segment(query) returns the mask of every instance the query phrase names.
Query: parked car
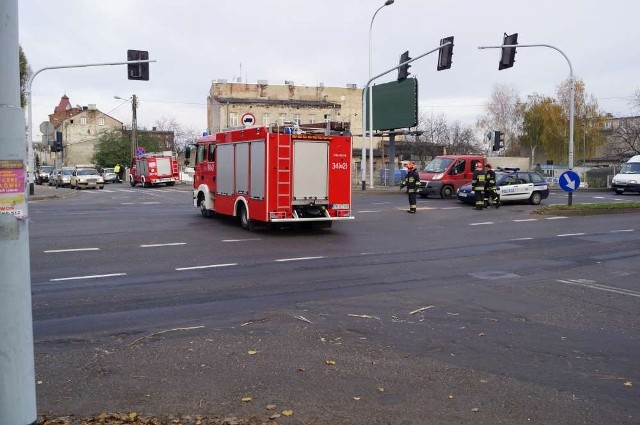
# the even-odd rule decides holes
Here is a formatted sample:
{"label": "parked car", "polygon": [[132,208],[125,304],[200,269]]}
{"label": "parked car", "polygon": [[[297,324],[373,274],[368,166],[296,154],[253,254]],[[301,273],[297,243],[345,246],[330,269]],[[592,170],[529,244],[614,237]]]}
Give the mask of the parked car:
{"label": "parked car", "polygon": [[75,168],[71,167],[64,167],[59,170],[59,172],[56,177],[57,178],[56,182],[56,186],[58,187],[62,187],[69,186],[70,184],[70,178]]}
{"label": "parked car", "polygon": [[41,185],[44,183],[48,183],[49,181],[51,172],[54,170],[54,166],[49,166],[43,165],[38,168],[35,178],[35,183]]}
{"label": "parked car", "polygon": [[96,188],[103,189],[105,184],[102,177],[95,168],[76,168],[71,175],[69,184],[70,188],[79,190],[83,188]]}
{"label": "parked car", "polygon": [[114,168],[104,168],[101,174],[105,183],[117,183],[118,181],[118,177],[116,173],[114,172]]}
{"label": "parked car", "polygon": [[[541,174],[531,171],[517,171],[500,171],[496,172],[496,185],[499,191],[501,202],[520,201],[528,201],[530,204],[537,205],[544,199],[548,198],[549,194],[549,187],[547,182]],[[472,185],[470,183],[461,187],[457,193],[458,200],[471,205],[475,205],[475,193],[472,189]]]}

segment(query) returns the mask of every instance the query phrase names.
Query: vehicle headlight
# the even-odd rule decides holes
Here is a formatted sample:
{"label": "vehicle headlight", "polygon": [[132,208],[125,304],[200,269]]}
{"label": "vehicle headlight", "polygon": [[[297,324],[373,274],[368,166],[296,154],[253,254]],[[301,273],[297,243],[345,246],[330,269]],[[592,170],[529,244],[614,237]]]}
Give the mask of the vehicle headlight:
{"label": "vehicle headlight", "polygon": [[629,180],[629,182],[627,183],[633,184],[637,184],[637,180]]}
{"label": "vehicle headlight", "polygon": [[440,173],[435,175],[432,177],[432,180],[438,180],[442,179],[442,178],[444,175],[444,173]]}

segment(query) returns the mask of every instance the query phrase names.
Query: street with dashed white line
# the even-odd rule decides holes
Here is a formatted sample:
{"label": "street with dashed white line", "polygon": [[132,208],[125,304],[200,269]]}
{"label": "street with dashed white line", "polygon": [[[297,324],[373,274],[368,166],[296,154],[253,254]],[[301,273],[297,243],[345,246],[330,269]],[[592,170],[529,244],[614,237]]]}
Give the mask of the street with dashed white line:
{"label": "street with dashed white line", "polygon": [[[39,409],[50,411],[100,411],[106,403],[114,412],[134,407],[187,412],[199,403],[210,409],[222,405],[244,412],[235,402],[244,393],[288,400],[301,417],[309,418],[320,411],[348,412],[355,401],[372,415],[369,420],[342,423],[423,423],[425,412],[442,417],[465,417],[464,423],[571,423],[633,423],[640,419],[638,354],[640,347],[640,221],[635,213],[585,216],[546,216],[535,213],[539,206],[516,204],[478,211],[453,199],[419,199],[417,214],[406,214],[407,198],[402,192],[387,190],[354,191],[354,221],[335,223],[331,230],[298,230],[291,228],[246,232],[233,219],[203,217],[191,204],[191,193],[185,188],[132,188],[113,184],[102,190],[66,191],[61,199],[32,200],[29,205],[31,273]],[[598,192],[576,192],[573,203],[618,202],[637,198]],[[543,204],[566,204],[566,194],[554,191]],[[173,387],[181,396],[171,397],[157,391],[158,385]],[[117,383],[136,375],[135,385],[123,387]],[[78,399],[72,393],[85,390],[88,395]]]}

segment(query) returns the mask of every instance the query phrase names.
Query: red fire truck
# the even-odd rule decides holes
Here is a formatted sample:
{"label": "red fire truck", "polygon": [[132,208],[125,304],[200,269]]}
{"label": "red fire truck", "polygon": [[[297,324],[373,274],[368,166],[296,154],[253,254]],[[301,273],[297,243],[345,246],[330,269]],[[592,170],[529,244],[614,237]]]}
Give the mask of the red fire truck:
{"label": "red fire truck", "polygon": [[[242,228],[252,230],[254,225],[304,223],[316,228],[330,228],[334,221],[353,219],[351,199],[351,136],[304,133],[296,127],[277,127],[254,126],[228,130],[200,138],[195,147],[193,205],[199,209],[204,217],[220,214],[239,218]],[[188,162],[194,149],[190,146],[186,155]]]}
{"label": "red fire truck", "polygon": [[132,188],[138,184],[142,184],[143,188],[158,184],[164,183],[168,186],[173,186],[179,178],[179,168],[177,160],[171,151],[164,151],[166,152],[144,154],[133,159],[129,179]]}

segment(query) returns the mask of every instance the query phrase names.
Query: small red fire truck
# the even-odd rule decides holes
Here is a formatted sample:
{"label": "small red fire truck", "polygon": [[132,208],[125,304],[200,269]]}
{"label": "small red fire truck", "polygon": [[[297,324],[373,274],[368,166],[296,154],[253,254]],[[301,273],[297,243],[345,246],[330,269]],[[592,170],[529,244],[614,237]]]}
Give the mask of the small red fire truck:
{"label": "small red fire truck", "polygon": [[202,216],[207,217],[216,214],[238,217],[242,228],[250,230],[257,224],[267,224],[282,225],[294,223],[307,223],[314,228],[330,228],[333,221],[353,219],[351,199],[351,136],[303,133],[298,127],[252,126],[228,130],[200,138],[195,147],[189,147],[186,154],[188,162],[195,148],[193,190],[193,205],[200,209]]}
{"label": "small red fire truck", "polygon": [[173,186],[179,178],[179,168],[177,160],[171,151],[164,151],[166,152],[144,154],[133,159],[129,179],[131,186],[133,187],[141,183],[143,187],[147,187],[161,183],[165,183],[168,186]]}

